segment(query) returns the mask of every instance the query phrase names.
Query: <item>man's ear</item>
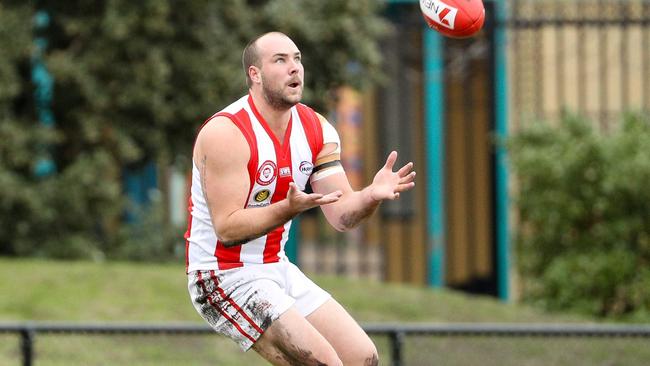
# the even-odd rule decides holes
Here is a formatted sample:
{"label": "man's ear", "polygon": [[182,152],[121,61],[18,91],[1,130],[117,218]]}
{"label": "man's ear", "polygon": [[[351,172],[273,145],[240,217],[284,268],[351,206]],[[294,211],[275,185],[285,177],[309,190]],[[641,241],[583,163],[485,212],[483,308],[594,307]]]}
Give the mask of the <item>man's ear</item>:
{"label": "man's ear", "polygon": [[251,65],[248,70],[250,79],[254,83],[260,83],[261,81],[261,76],[260,69],[255,66]]}

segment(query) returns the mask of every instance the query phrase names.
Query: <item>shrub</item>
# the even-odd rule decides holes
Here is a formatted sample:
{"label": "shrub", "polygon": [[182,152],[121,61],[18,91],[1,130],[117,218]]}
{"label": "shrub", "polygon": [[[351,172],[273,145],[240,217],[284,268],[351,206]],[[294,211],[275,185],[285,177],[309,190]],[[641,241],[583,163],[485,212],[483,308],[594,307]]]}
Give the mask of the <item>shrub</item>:
{"label": "shrub", "polygon": [[181,261],[185,255],[185,241],[184,236],[186,229],[186,225],[178,226],[169,224],[169,220],[165,218],[164,203],[158,193],[149,204],[143,205],[135,205],[130,212],[133,217],[131,221],[121,226],[119,234],[119,239],[115,245],[107,250],[107,255],[109,259],[127,260],[147,262]]}
{"label": "shrub", "polygon": [[606,134],[593,128],[593,124],[581,117],[565,115],[557,127],[540,122],[515,134],[508,141],[511,163],[517,178],[517,193],[515,201],[519,216],[516,232],[516,248],[518,267],[522,280],[523,298],[527,301],[541,303],[552,309],[574,310],[604,316],[642,312],[650,306],[650,273],[648,266],[650,259],[650,151],[650,122],[647,116],[627,115],[616,130]]}

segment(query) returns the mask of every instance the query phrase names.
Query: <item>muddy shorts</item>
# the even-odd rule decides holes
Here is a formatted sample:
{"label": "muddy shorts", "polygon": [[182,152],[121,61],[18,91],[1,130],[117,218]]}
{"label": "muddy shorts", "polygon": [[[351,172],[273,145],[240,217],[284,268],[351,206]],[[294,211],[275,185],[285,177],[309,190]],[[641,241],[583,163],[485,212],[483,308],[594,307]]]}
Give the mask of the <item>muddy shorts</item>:
{"label": "muddy shorts", "polygon": [[331,296],[306,277],[293,263],[281,262],[247,266],[226,270],[199,270],[188,273],[188,289],[194,307],[216,332],[232,339],[245,351],[251,347],[269,326],[275,320],[293,305],[301,315],[307,316],[327,301]]}

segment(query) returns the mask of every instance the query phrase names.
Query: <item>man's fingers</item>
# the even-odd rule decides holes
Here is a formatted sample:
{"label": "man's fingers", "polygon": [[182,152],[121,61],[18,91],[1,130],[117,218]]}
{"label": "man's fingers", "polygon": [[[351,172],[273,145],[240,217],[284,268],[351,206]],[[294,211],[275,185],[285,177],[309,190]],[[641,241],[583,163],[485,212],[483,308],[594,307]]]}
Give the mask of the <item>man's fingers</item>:
{"label": "man's fingers", "polygon": [[395,200],[399,198],[399,194],[398,192],[394,192],[392,193],[387,195],[384,199],[392,201],[393,200]]}
{"label": "man's fingers", "polygon": [[336,191],[325,195],[321,194],[318,194],[314,193],[310,194],[308,198],[316,205],[322,205],[337,202],[343,193],[340,191]]}
{"label": "man's fingers", "polygon": [[343,191],[338,190],[333,192],[332,192],[326,195],[327,196],[329,196],[337,198],[337,199],[341,197],[343,193],[341,192]]}
{"label": "man's fingers", "polygon": [[414,181],[409,183],[403,184],[399,184],[394,191],[397,192],[403,192],[412,189],[415,185]]}
{"label": "man's fingers", "polygon": [[325,195],[317,201],[320,205],[332,203],[338,201],[342,194],[342,192],[340,191],[336,191]]}
{"label": "man's fingers", "polygon": [[319,199],[316,203],[319,205],[325,205],[337,202],[340,199],[337,197],[333,197],[331,198],[323,198]]}
{"label": "man's fingers", "polygon": [[400,169],[399,168],[398,175],[401,177],[403,177],[410,173],[413,167],[413,162],[410,162],[404,166]]}
{"label": "man's fingers", "polygon": [[290,196],[296,193],[296,191],[299,191],[297,187],[294,182],[290,182],[289,184],[289,188],[287,194],[287,196]]}
{"label": "man's fingers", "polygon": [[397,159],[397,153],[396,151],[392,151],[387,158],[386,162],[384,167],[392,171],[392,169]]}
{"label": "man's fingers", "polygon": [[328,198],[326,199],[333,198],[339,198],[342,194],[343,193],[339,190],[326,194],[312,193],[311,192],[308,196],[310,199],[314,200],[324,198]]}
{"label": "man's fingers", "polygon": [[294,182],[290,182],[287,197],[291,199],[294,203],[296,205],[308,207],[313,207],[325,204],[333,203],[339,200],[342,195],[342,191],[338,190],[327,194],[313,193],[307,194],[303,192],[298,189]]}
{"label": "man's fingers", "polygon": [[416,172],[411,172],[411,173],[405,176],[400,179],[399,184],[403,184],[413,182],[415,178],[416,174]]}

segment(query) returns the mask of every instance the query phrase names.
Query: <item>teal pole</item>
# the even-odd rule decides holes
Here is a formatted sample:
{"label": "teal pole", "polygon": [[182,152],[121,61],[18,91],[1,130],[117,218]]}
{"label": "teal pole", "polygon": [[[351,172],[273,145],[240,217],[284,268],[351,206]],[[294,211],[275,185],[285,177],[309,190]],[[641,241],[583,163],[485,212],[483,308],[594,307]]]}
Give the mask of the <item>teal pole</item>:
{"label": "teal pole", "polygon": [[[497,237],[496,249],[497,259],[497,289],[499,298],[503,301],[510,301],[510,276],[511,260],[509,218],[509,198],[508,191],[509,175],[507,163],[507,151],[501,142],[496,145],[496,205]],[[507,44],[505,24],[506,18],[506,0],[497,0],[495,6],[497,25],[495,25],[495,105],[495,131],[499,141],[503,141],[508,135],[507,65]]]}
{"label": "teal pole", "polygon": [[442,287],[445,283],[445,208],[444,196],[445,168],[444,162],[445,154],[444,105],[445,101],[444,94],[444,80],[443,45],[442,36],[425,26],[423,41],[424,65],[424,77],[425,81],[424,92],[426,154],[427,169],[425,181],[429,211],[427,226],[428,237],[431,248],[430,256],[428,262],[428,283],[434,287]]}
{"label": "teal pole", "polygon": [[[42,9],[36,12],[33,20],[34,24],[34,29],[37,35],[34,40],[34,51],[31,61],[31,78],[35,88],[34,95],[37,115],[41,124],[47,128],[54,128],[55,120],[51,107],[54,81],[46,66],[45,62],[42,60],[48,46],[48,42],[44,35],[50,23],[50,17],[48,13]],[[36,161],[34,168],[34,174],[38,177],[44,177],[55,173],[56,169],[55,163],[51,158],[49,147],[43,146]]]}
{"label": "teal pole", "polygon": [[288,259],[294,264],[298,265],[298,242],[300,234],[300,221],[299,217],[295,217],[292,221],[288,239],[284,249]]}

